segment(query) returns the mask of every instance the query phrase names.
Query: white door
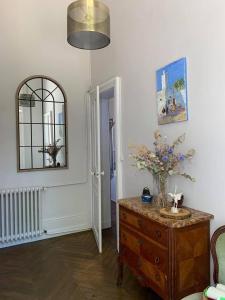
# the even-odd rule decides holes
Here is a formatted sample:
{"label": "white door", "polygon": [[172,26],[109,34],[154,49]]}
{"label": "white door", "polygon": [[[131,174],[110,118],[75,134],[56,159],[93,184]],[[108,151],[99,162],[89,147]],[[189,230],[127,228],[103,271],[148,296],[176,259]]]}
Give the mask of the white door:
{"label": "white door", "polygon": [[94,90],[90,92],[90,120],[91,156],[91,164],[92,186],[92,227],[98,247],[101,254],[102,250],[102,214],[101,205],[102,207],[101,198],[101,176],[104,174],[101,171],[101,164],[100,141],[100,104],[99,85]]}

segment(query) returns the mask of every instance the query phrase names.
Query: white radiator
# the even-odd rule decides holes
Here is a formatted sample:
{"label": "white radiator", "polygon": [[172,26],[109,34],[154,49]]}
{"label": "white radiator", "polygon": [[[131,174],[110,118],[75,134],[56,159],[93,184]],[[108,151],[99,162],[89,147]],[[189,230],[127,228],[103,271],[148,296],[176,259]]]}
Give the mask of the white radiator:
{"label": "white radiator", "polygon": [[15,244],[28,241],[38,237],[43,233],[42,226],[42,197],[43,189],[35,187],[36,188],[9,189],[11,190],[0,190],[0,248],[6,247]]}

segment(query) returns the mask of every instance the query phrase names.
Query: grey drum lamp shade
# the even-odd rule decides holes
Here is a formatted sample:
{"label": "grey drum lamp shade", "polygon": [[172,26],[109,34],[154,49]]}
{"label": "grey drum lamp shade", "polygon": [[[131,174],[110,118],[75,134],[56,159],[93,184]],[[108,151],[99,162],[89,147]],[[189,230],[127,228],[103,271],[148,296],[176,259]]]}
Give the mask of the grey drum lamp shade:
{"label": "grey drum lamp shade", "polygon": [[75,47],[82,49],[93,50],[103,48],[110,44],[110,17],[109,10],[107,6],[101,2],[96,0],[78,0],[73,2],[68,6],[67,15],[67,40],[69,44]]}

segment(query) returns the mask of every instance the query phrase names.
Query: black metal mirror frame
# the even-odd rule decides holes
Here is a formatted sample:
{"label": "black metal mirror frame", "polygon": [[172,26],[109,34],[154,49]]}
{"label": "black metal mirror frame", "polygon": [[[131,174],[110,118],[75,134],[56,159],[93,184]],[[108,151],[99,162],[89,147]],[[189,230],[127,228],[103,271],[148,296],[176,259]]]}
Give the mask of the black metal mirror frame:
{"label": "black metal mirror frame", "polygon": [[[41,75],[34,75],[36,76],[31,76],[23,80],[18,87],[16,93],[16,123],[17,129],[16,127],[17,133],[17,171],[20,172],[32,171],[49,170],[59,170],[68,168],[68,152],[67,129],[67,100],[65,92],[61,85],[55,80],[47,76]],[[20,156],[20,148],[25,146],[20,146],[20,124],[26,124],[24,123],[20,123],[19,118],[19,102],[24,99],[20,99],[19,95],[21,90],[25,84],[31,91],[31,98],[34,93],[40,100],[31,100],[33,99],[28,100],[30,103],[30,113],[31,119],[29,123],[32,127],[32,124],[37,124],[42,125],[42,130],[44,133],[44,125],[47,125],[44,121],[44,117],[43,110],[44,101],[53,103],[54,119],[54,123],[52,124],[54,129],[54,143],[56,142],[55,133],[55,125],[64,125],[64,144],[65,162],[64,166],[45,166],[45,154],[43,151],[43,167],[39,168],[33,168],[33,155],[32,134],[32,129],[31,132],[31,168],[27,168],[21,169],[20,164],[21,163]],[[38,101],[42,103],[42,123],[32,123],[32,101]],[[64,124],[56,124],[55,119],[55,103],[64,103]],[[34,90],[26,83],[31,80],[34,79],[41,79],[41,88]],[[48,80],[55,84],[56,88],[52,91],[45,89],[43,85],[44,80]],[[55,101],[53,93],[58,88],[62,93],[64,101]],[[52,97],[54,101],[46,101],[43,96],[43,91],[47,91]],[[42,97],[40,97],[36,92],[38,90],[42,90]],[[39,145],[43,148],[42,149],[46,148],[44,140],[44,134],[43,136],[43,145]]]}

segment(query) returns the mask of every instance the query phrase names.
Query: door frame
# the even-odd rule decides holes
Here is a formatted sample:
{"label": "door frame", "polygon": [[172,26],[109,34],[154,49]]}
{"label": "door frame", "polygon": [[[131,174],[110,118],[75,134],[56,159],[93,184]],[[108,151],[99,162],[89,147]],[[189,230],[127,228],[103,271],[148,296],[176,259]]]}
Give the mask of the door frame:
{"label": "door frame", "polygon": [[[121,78],[119,77],[115,77],[101,84],[99,84],[99,90],[100,96],[102,92],[109,90],[109,89],[114,88],[114,101],[115,123],[115,138],[116,158],[116,200],[121,199],[123,196],[123,186],[122,167],[123,157],[122,144],[121,139],[122,141],[121,119]],[[101,102],[101,97],[100,100]]]}
{"label": "door frame", "polygon": [[[90,94],[94,92],[97,86],[99,87],[99,97],[102,92],[106,91],[114,87],[114,101],[115,123],[115,138],[116,158],[115,156],[116,162],[116,194],[117,220],[117,250],[119,243],[119,209],[117,200],[123,198],[123,178],[122,165],[124,158],[123,158],[122,135],[122,104],[121,81],[121,77],[115,77],[107,81],[99,84],[98,84],[87,92]],[[89,166],[91,166],[91,150],[92,146],[91,143],[91,137],[89,133]],[[90,134],[90,122],[88,122],[88,131]],[[92,196],[92,187],[90,183],[90,191]],[[90,113],[90,107],[87,111]],[[93,211],[91,211],[91,216],[93,216],[92,213]],[[90,101],[90,95],[88,100]],[[90,104],[89,102],[88,107],[89,107]],[[90,182],[91,184],[91,179]],[[92,206],[91,209],[92,210]]]}

